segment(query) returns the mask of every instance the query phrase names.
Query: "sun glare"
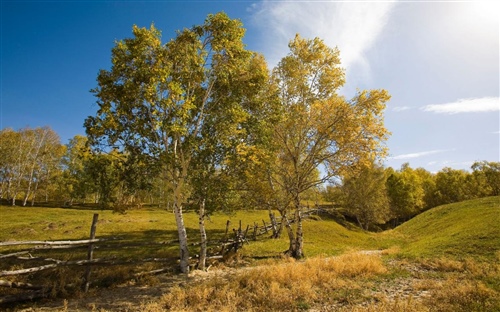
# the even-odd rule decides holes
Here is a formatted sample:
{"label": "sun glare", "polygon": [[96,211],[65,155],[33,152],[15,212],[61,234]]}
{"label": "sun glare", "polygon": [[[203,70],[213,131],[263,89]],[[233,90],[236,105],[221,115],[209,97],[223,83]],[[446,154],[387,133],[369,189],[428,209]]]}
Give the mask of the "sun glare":
{"label": "sun glare", "polygon": [[490,21],[498,21],[500,18],[500,1],[496,0],[494,1],[472,1],[471,6],[472,14],[477,18],[482,19],[486,19]]}

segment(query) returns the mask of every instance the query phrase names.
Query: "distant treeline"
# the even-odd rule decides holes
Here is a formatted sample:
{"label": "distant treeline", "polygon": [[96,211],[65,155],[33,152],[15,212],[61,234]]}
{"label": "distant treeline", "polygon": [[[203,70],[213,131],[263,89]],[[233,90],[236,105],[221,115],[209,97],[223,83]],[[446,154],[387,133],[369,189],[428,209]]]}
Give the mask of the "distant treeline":
{"label": "distant treeline", "polygon": [[[16,131],[9,128],[0,131],[0,193],[2,202],[12,205],[32,206],[39,205],[70,206],[74,204],[91,204],[103,208],[111,208],[121,210],[148,205],[170,208],[171,186],[167,185],[155,169],[146,167],[113,150],[103,153],[96,153],[87,148],[87,137],[77,135],[66,145],[61,144],[58,134],[48,127],[32,129],[27,128]],[[343,208],[344,213],[356,219],[363,228],[372,229],[389,221],[397,222],[406,220],[419,213],[435,206],[475,198],[500,195],[500,162],[479,161],[473,164],[470,171],[445,168],[434,174],[422,168],[412,169],[409,164],[404,164],[400,169],[386,168],[374,164],[341,177],[338,184],[315,188],[306,192],[302,199],[311,202],[325,202],[334,203]],[[225,200],[210,210],[227,210],[248,207],[246,198],[233,189],[226,189]],[[256,209],[267,208],[251,206]]]}
{"label": "distant treeline", "polygon": [[403,164],[399,170],[377,166],[366,167],[352,176],[345,176],[340,186],[329,185],[323,192],[323,198],[328,201],[336,203],[344,209],[347,215],[355,218],[361,227],[368,229],[374,229],[378,225],[384,224],[390,221],[393,226],[435,206],[477,198],[500,195],[500,162],[477,161],[471,167],[471,171],[453,169],[448,167],[444,168],[436,173],[432,173],[422,168],[412,169],[408,163]]}

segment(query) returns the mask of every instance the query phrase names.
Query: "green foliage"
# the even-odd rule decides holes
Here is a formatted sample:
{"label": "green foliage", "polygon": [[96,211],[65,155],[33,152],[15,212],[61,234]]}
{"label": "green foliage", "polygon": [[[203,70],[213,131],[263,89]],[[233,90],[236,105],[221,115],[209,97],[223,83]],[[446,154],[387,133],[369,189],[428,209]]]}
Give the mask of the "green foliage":
{"label": "green foliage", "polygon": [[[277,203],[282,204],[277,208],[283,216],[287,217],[292,207],[295,220],[295,235],[291,229],[287,228],[290,241],[290,254],[299,259],[302,255],[302,228],[300,216],[301,197],[304,192],[340,175],[355,165],[373,160],[386,153],[381,143],[386,140],[388,133],[383,124],[383,110],[390,97],[386,90],[361,91],[351,100],[347,100],[337,93],[344,83],[344,72],[340,65],[339,51],[326,46],[320,38],[306,40],[297,35],[289,44],[290,53],[281,60],[273,70],[272,78],[277,90],[276,96],[280,107],[281,117],[274,125],[273,150],[272,160],[262,176],[267,177],[271,194],[280,199]],[[318,170],[321,165],[324,171],[321,175]]]}
{"label": "green foliage", "polygon": [[362,228],[368,230],[372,225],[383,224],[388,221],[390,216],[389,203],[386,186],[386,176],[383,168],[373,164],[372,166],[363,168],[358,174],[346,177],[343,182],[341,189],[343,193],[343,204],[348,214],[355,217]]}
{"label": "green foliage", "polygon": [[16,200],[22,199],[22,205],[25,207],[30,199],[33,206],[36,197],[40,197],[47,201],[59,195],[58,192],[57,182],[62,172],[61,163],[61,159],[65,151],[65,147],[61,145],[59,136],[49,127],[40,127],[35,129],[27,128],[16,131],[9,128],[0,130],[0,168],[1,198],[9,200],[14,205],[16,205]]}
{"label": "green foliage", "polygon": [[387,179],[387,190],[390,202],[392,212],[395,218],[406,219],[418,213],[424,206],[424,191],[422,181],[417,173],[414,169],[410,168],[408,164],[404,164],[399,171],[396,171],[389,175]]}
{"label": "green foliage", "polygon": [[477,191],[474,193],[480,196],[484,194],[485,195],[496,196],[500,195],[500,162],[491,162],[484,161],[480,162],[475,162],[471,167],[473,171],[473,179],[476,185]]}
{"label": "green foliage", "polygon": [[228,150],[234,151],[240,143],[244,145],[248,135],[245,131],[252,122],[249,117],[254,110],[259,110],[260,101],[256,100],[267,78],[266,67],[263,59],[245,48],[242,40],[245,32],[240,21],[230,19],[224,12],[207,16],[204,24],[177,32],[177,37],[162,45],[160,31],[153,26],[149,29],[133,27],[134,38],[122,40],[112,50],[112,70],[101,70],[98,77],[98,87],[92,90],[98,100],[99,109],[95,117],[88,117],[85,124],[90,143],[96,149],[115,148],[136,160],[160,169],[161,177],[172,186],[172,199],[177,222],[181,251],[181,266],[183,271],[187,271],[187,240],[182,213],[182,205],[189,196],[188,183],[192,183],[193,190],[204,192],[195,196],[208,196],[206,191],[193,181],[214,175],[216,169],[224,165],[223,159]]}
{"label": "green foliage", "polygon": [[444,168],[436,174],[436,189],[437,187],[436,197],[438,204],[442,204],[458,202],[467,199],[467,191],[466,187],[467,183],[467,177],[468,173],[463,170],[457,170],[449,168]]}

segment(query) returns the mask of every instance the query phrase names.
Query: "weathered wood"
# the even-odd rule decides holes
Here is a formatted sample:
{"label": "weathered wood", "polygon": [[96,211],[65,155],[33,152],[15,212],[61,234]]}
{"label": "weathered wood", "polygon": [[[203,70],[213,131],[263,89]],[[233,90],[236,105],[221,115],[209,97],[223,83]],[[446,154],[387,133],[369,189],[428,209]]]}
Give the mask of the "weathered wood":
{"label": "weathered wood", "polygon": [[42,265],[44,266],[35,267],[24,269],[9,271],[0,271],[0,277],[6,276],[10,276],[19,275],[37,272],[58,267],[59,266],[83,265],[90,264],[95,264],[110,263],[110,260],[98,259],[91,260],[87,260],[69,261],[61,261],[57,260],[57,262],[52,264]]}
{"label": "weathered wood", "polygon": [[31,252],[29,251],[21,251],[19,252],[12,253],[10,254],[0,255],[0,259],[12,257],[15,257],[19,255],[28,254]]}
{"label": "weathered wood", "polygon": [[43,286],[34,285],[29,283],[18,282],[14,282],[2,280],[0,280],[0,287],[16,288],[23,289],[34,290],[38,290],[43,289]]}
{"label": "weathered wood", "polygon": [[[84,292],[88,292],[88,291],[90,284],[91,266],[87,266],[84,277],[84,284],[83,288]],[[98,219],[99,214],[94,214],[90,232],[90,240],[96,239],[95,238],[96,230]],[[94,245],[93,243],[90,243],[88,249],[88,256],[86,260],[91,261],[93,257]]]}
{"label": "weathered wood", "polygon": [[224,240],[226,239],[228,234],[230,223],[231,223],[230,220],[227,220],[226,225],[225,235],[224,236]]}
{"label": "weathered wood", "polygon": [[56,241],[18,241],[0,242],[0,246],[6,246],[27,245],[49,245],[47,246],[56,245],[81,245],[98,242],[105,241],[105,239],[91,239],[89,240],[78,240]]}
{"label": "weathered wood", "polygon": [[28,261],[41,261],[52,262],[57,263],[61,261],[56,259],[51,258],[35,257],[34,257],[30,255],[29,257],[16,257],[17,260]]}
{"label": "weathered wood", "polygon": [[242,237],[243,240],[248,242],[247,240],[247,236],[249,229],[249,227],[251,226],[247,225],[246,229]]}

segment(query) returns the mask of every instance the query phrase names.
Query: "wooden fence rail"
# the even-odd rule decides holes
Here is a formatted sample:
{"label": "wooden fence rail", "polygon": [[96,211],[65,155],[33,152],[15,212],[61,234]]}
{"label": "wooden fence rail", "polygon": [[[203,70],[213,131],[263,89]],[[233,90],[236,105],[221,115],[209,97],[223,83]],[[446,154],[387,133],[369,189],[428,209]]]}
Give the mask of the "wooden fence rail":
{"label": "wooden fence rail", "polygon": [[[173,240],[166,242],[125,242],[118,237],[110,238],[95,238],[98,215],[95,214],[93,220],[89,239],[77,240],[45,241],[14,241],[0,242],[0,247],[24,246],[35,245],[33,248],[0,255],[0,259],[15,258],[13,259],[24,263],[37,261],[45,264],[27,268],[0,271],[0,277],[9,277],[39,272],[66,266],[86,266],[82,288],[85,292],[89,289],[91,282],[90,278],[91,267],[98,265],[125,265],[152,262],[174,262],[177,258],[149,258],[137,260],[122,260],[114,258],[108,259],[104,258],[93,259],[94,248],[122,248],[153,245],[176,245],[179,240]],[[227,221],[225,235],[219,240],[212,240],[206,243],[211,247],[212,254],[207,255],[207,259],[223,259],[226,254],[235,253],[246,243],[250,240],[256,240],[260,236],[272,233],[271,237],[275,237],[283,222],[293,223],[293,220],[282,220],[278,222],[275,217],[271,215],[271,221],[269,225],[262,219],[262,227],[256,223],[252,226],[248,225],[243,229],[241,220],[237,229],[233,229],[233,234],[229,235],[230,220]],[[46,296],[50,293],[51,287],[40,285],[34,285],[29,283],[4,280],[0,279],[0,287],[16,288],[32,292],[30,293],[4,296],[0,296],[0,304],[10,302],[29,300]],[[35,257],[31,254],[40,250],[55,249],[80,248],[88,246],[87,259],[65,261],[46,257]],[[164,268],[146,272],[135,273],[134,276],[138,277],[148,274],[157,274],[171,269]],[[305,218],[319,211],[317,210],[308,210],[303,214]],[[201,243],[197,242],[190,245],[195,247]],[[196,255],[192,260],[197,261]],[[119,245],[113,244],[109,243],[119,243]]]}

